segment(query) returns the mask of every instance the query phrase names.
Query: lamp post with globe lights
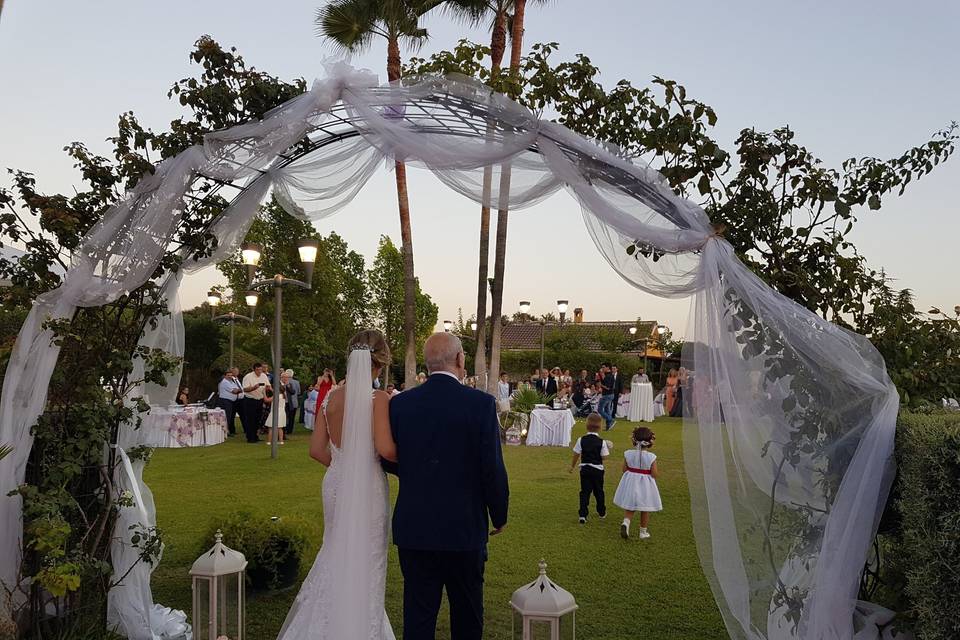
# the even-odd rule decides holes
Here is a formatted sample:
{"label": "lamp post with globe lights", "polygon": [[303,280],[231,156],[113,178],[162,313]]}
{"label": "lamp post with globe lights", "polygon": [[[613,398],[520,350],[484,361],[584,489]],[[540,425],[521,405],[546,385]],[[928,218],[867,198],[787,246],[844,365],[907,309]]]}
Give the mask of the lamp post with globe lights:
{"label": "lamp post with globe lights", "polygon": [[[542,317],[538,322],[540,326],[540,370],[542,371],[544,367],[545,335],[545,327],[547,323]],[[557,307],[560,317],[560,325],[562,326],[564,321],[566,312],[569,305],[569,300],[557,300]],[[519,303],[520,313],[527,316],[531,306],[531,301],[524,300]]]}
{"label": "lamp post with globe lights", "polygon": [[[254,243],[244,243],[241,248],[242,263],[246,266],[249,288],[244,298],[251,311],[251,319],[259,298],[258,289],[273,289],[275,306],[274,313],[274,335],[273,339],[274,379],[275,385],[279,385],[282,368],[282,292],[285,285],[308,290],[312,288],[311,281],[319,245],[318,239],[306,238],[298,242],[298,252],[306,277],[306,281],[301,281],[279,274],[269,278],[253,281],[261,258],[261,247]],[[281,409],[279,401],[279,389],[275,393],[271,409],[272,436],[271,445],[271,458],[276,459],[279,454],[279,413]]]}

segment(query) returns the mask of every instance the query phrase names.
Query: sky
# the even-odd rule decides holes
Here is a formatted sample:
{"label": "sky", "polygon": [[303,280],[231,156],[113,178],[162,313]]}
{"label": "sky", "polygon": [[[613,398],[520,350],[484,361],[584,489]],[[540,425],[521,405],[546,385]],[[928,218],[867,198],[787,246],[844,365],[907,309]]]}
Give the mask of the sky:
{"label": "sky", "polygon": [[[833,167],[852,156],[894,157],[960,117],[960,40],[960,3],[951,1],[825,0],[760,0],[657,2],[634,0],[555,1],[527,8],[525,45],[555,40],[564,59],[583,52],[601,69],[606,87],[625,77],[636,86],[647,86],[654,75],[676,79],[695,97],[713,106],[720,118],[714,136],[729,150],[741,128],[771,129],[789,123],[799,143]],[[203,33],[239,50],[249,64],[285,79],[317,77],[334,50],[316,35],[312,18],[323,0],[279,0],[269,3],[240,0],[169,0],[159,3],[100,0],[96,2],[6,0],[0,22],[0,168],[15,167],[35,172],[40,190],[68,193],[82,181],[61,149],[75,139],[106,155],[119,113],[132,109],[144,124],[159,130],[182,112],[165,94],[174,81],[199,72],[187,59],[193,44]],[[512,314],[521,298],[533,302],[532,313],[553,312],[558,298],[585,309],[585,320],[657,320],[683,335],[689,301],[662,300],[638,291],[612,271],[589,239],[577,203],[563,193],[510,217],[503,311]],[[960,182],[960,159],[956,157],[876,212],[864,212],[851,237],[873,267],[884,267],[898,288],[913,288],[920,308],[960,305],[956,246],[960,233],[955,191]],[[443,187],[428,171],[408,171],[416,270],[422,286],[440,307],[440,321],[475,310],[479,207]],[[383,170],[347,209],[316,225],[321,233],[335,231],[371,262],[381,233],[400,243],[393,176]],[[461,36],[486,43],[489,36],[437,14],[424,20],[432,37],[418,55],[451,48]],[[213,268],[186,279],[181,292],[185,308],[201,303],[209,286],[223,281]],[[379,43],[350,62],[385,76],[385,47]]]}

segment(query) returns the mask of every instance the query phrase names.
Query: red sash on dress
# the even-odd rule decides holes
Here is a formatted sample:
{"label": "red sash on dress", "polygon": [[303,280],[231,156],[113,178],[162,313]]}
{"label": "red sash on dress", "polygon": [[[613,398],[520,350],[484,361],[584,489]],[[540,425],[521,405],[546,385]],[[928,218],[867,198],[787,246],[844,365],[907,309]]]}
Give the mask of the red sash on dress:
{"label": "red sash on dress", "polygon": [[635,468],[627,466],[627,471],[633,473],[648,475],[651,475],[651,471],[648,469],[643,469]]}

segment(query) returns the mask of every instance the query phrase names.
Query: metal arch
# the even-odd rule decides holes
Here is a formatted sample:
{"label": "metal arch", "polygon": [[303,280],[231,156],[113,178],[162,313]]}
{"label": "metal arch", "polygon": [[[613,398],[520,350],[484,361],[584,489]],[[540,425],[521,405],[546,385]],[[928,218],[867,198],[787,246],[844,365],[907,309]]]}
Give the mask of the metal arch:
{"label": "metal arch", "polygon": [[[464,97],[445,92],[407,100],[395,109],[397,119],[402,119],[419,133],[479,139],[488,136],[489,111],[479,104]],[[690,225],[684,218],[674,200],[664,195],[661,189],[639,180],[627,171],[581,152],[543,133],[561,149],[571,161],[578,165],[589,180],[599,180],[612,185],[654,211],[680,229],[689,229]],[[339,101],[306,133],[305,137],[279,155],[273,167],[282,168],[322,149],[364,135],[363,118],[350,113],[348,105]],[[196,181],[206,180],[217,185],[202,197],[190,196],[199,206],[226,187],[236,188],[239,192],[230,202],[231,206],[247,187],[238,182],[221,181],[199,175]],[[382,87],[369,92],[388,102],[393,88]],[[499,121],[497,131],[521,130]],[[535,144],[528,146],[527,151],[540,155],[539,147]]]}

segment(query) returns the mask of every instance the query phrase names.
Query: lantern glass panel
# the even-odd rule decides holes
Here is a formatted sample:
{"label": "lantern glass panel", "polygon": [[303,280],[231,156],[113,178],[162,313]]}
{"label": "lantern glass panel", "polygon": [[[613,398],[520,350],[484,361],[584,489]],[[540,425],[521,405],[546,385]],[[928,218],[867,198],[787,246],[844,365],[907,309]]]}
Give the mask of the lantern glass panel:
{"label": "lantern glass panel", "polygon": [[529,622],[529,627],[530,631],[529,640],[554,640],[554,637],[551,632],[552,630],[552,622],[548,620],[536,619],[531,619]]}
{"label": "lantern glass panel", "polygon": [[224,636],[230,640],[239,640],[239,611],[240,607],[238,585],[241,574],[235,573],[221,576],[217,579],[218,589],[217,599],[218,613],[218,637]]}
{"label": "lantern glass panel", "polygon": [[512,610],[512,627],[511,640],[523,640],[523,616],[515,609]]}
{"label": "lantern glass panel", "polygon": [[559,621],[559,640],[574,640],[575,636],[575,612],[571,612],[562,616]]}
{"label": "lantern glass panel", "polygon": [[211,614],[210,609],[211,587],[211,579],[204,577],[196,576],[194,579],[194,613],[193,617],[194,627],[193,631],[194,637],[198,640],[207,640],[210,636],[210,628]]}

